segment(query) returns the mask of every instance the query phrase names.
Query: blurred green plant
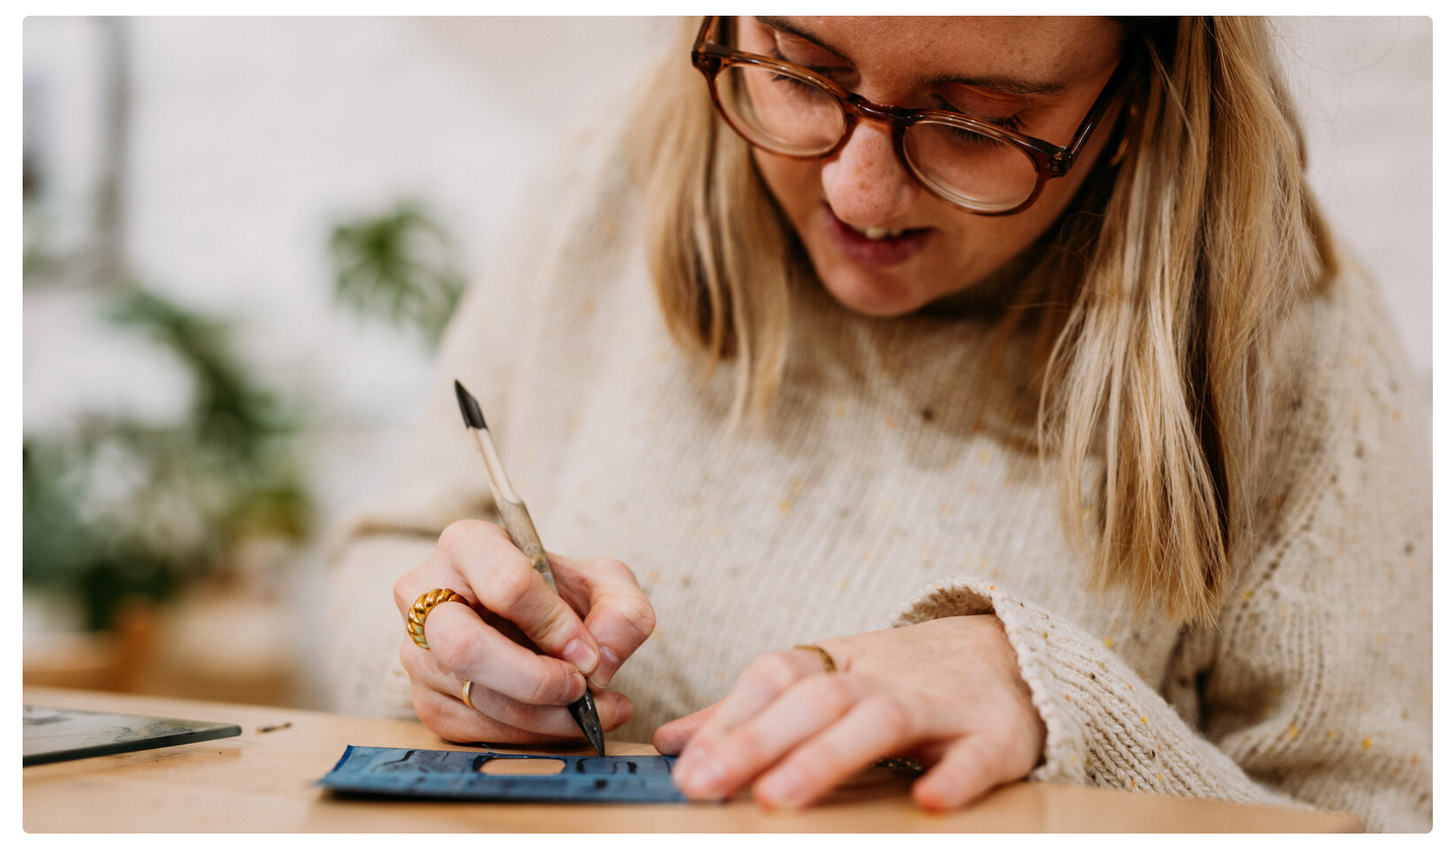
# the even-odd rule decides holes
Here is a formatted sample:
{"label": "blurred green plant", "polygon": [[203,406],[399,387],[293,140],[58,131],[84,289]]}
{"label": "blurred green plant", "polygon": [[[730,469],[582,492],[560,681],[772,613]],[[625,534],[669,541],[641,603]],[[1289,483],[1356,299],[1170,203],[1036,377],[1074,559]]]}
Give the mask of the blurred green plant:
{"label": "blurred green plant", "polygon": [[403,201],[390,211],[334,226],[329,244],[335,270],[335,291],[337,299],[360,312],[388,317],[394,325],[416,327],[435,348],[456,306],[464,287],[464,279],[456,269],[449,236],[420,205]]}
{"label": "blurred green plant", "polygon": [[[190,379],[190,405],[174,422],[148,422],[116,415],[88,415],[66,430],[28,432],[23,439],[23,585],[26,593],[56,593],[80,601],[88,629],[110,629],[121,607],[135,596],[163,600],[193,578],[229,571],[252,539],[298,540],[308,532],[314,507],[293,450],[299,423],[282,399],[261,386],[231,346],[228,323],[204,316],[134,284],[126,250],[126,211],[130,206],[125,164],[131,140],[133,38],[128,17],[87,18],[98,34],[94,103],[79,76],[69,73],[32,88],[27,67],[26,103],[82,103],[95,106],[99,132],[92,173],[75,171],[68,175],[90,179],[88,205],[77,209],[53,188],[70,158],[46,155],[48,122],[36,121],[41,131],[25,134],[22,158],[23,282],[26,294],[44,295],[42,287],[67,287],[107,306],[118,331],[143,333],[182,364]],[[82,235],[76,240],[54,236],[63,219]]]}
{"label": "blurred green plant", "polygon": [[47,242],[48,228],[39,211],[32,208],[33,204],[28,202],[23,204],[22,243],[22,278],[24,283],[37,277],[54,275],[57,271],[59,262],[54,251]]}
{"label": "blurred green plant", "polygon": [[313,505],[290,447],[298,425],[277,398],[256,383],[230,348],[227,324],[189,311],[152,292],[131,288],[120,292],[110,314],[121,328],[144,332],[184,365],[192,381],[191,403],[183,419],[168,425],[111,417],[87,417],[72,431],[23,438],[23,577],[25,589],[65,594],[82,602],[88,629],[109,629],[121,604],[136,596],[164,600],[186,581],[224,568],[244,541],[254,537],[301,538],[309,528]]}

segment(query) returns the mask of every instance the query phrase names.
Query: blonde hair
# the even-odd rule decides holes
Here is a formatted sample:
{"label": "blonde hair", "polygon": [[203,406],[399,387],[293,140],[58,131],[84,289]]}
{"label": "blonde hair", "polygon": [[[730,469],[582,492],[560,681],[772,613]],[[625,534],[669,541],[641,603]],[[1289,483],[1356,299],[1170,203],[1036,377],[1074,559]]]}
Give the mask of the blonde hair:
{"label": "blonde hair", "polygon": [[[1121,19],[1139,50],[1116,136],[1125,152],[1117,162],[1100,163],[1049,239],[1051,245],[1017,287],[1009,325],[1030,324],[1041,340],[1038,447],[1059,454],[1063,467],[1062,516],[1069,533],[1090,553],[1099,585],[1125,584],[1140,603],[1158,606],[1179,621],[1212,617],[1231,586],[1231,560],[1248,542],[1251,512],[1260,494],[1259,448],[1267,423],[1272,331],[1294,303],[1336,274],[1331,240],[1305,182],[1303,139],[1264,20],[1250,18]],[[688,51],[698,23],[684,24],[667,69],[657,75],[632,146],[647,201],[653,281],[675,339],[715,363],[732,357],[738,364],[734,410],[766,408],[780,386],[786,342],[788,287],[807,268],[805,259],[752,164],[749,148],[715,115],[702,77],[689,67]],[[1104,466],[1095,490],[1086,489],[1086,460],[1101,452]]]}
{"label": "blonde hair", "polygon": [[781,383],[787,336],[790,280],[802,267],[791,251],[789,226],[753,168],[749,146],[715,114],[704,79],[690,65],[690,50],[701,19],[686,19],[644,99],[643,112],[633,124],[633,171],[643,187],[650,234],[650,262],[655,288],[672,336],[680,345],[703,352],[712,365],[731,357],[739,362],[733,414],[769,407]]}

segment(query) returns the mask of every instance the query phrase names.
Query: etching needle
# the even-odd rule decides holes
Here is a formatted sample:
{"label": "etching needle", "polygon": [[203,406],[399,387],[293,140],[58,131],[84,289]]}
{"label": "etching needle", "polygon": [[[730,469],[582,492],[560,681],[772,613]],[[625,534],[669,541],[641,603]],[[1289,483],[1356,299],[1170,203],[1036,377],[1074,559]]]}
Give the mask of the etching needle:
{"label": "etching needle", "polygon": [[[479,404],[458,380],[454,380],[456,394],[463,418],[478,447],[504,527],[512,541],[530,560],[534,568],[553,592],[558,592],[548,560],[525,504],[512,488],[502,466]],[[605,756],[603,733],[591,690],[586,688],[583,697],[568,706],[569,711],[591,745],[600,756]]]}

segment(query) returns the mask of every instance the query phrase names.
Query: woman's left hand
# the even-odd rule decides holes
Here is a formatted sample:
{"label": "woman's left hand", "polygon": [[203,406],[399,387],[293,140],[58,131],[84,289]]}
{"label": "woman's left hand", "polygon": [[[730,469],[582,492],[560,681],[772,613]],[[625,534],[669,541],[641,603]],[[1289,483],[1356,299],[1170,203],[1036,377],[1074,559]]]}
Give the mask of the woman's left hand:
{"label": "woman's left hand", "polygon": [[750,785],[754,799],[767,807],[799,807],[815,801],[854,774],[889,756],[910,756],[929,769],[911,788],[915,801],[927,809],[952,809],[976,800],[994,786],[1021,779],[1041,761],[1046,729],[1034,706],[1001,623],[993,614],[939,619],[907,627],[877,631],[818,642],[835,659],[837,670],[829,673],[818,653],[798,648],[768,653],[749,664],[728,696],[712,706],[660,727],[653,742],[663,754],[681,754],[673,770],[677,787],[694,800],[726,797]]}

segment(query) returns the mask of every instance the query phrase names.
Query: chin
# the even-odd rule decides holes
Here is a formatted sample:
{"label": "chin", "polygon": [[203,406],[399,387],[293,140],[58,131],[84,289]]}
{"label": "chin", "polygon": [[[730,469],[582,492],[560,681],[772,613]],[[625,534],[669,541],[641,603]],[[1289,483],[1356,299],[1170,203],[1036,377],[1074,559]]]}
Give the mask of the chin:
{"label": "chin", "polygon": [[861,277],[848,273],[831,273],[821,276],[821,283],[836,302],[854,312],[869,317],[894,317],[906,315],[922,308],[928,303],[928,299],[906,285],[895,280]]}

